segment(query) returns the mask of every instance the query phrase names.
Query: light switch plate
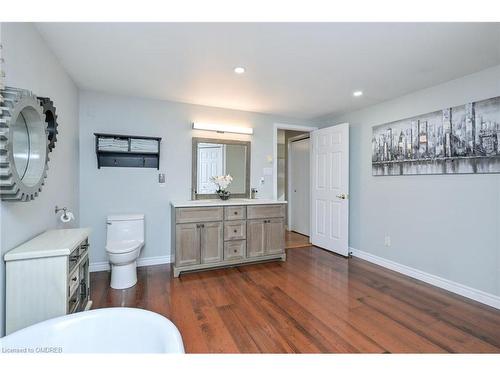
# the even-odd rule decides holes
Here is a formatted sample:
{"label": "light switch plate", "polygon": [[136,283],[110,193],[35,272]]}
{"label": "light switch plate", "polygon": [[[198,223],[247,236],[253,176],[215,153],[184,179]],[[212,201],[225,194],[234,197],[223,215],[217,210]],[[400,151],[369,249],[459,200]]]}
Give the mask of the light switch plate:
{"label": "light switch plate", "polygon": [[161,184],[165,184],[166,179],[165,174],[166,173],[159,173],[158,176],[158,182]]}

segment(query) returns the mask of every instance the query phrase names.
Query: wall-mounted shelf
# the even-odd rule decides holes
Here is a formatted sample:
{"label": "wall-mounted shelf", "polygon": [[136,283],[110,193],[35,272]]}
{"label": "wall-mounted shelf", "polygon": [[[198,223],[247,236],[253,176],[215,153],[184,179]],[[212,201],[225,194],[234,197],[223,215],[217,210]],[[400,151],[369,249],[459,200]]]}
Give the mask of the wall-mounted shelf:
{"label": "wall-mounted shelf", "polygon": [[97,164],[98,168],[105,167],[125,167],[154,168],[159,169],[160,149],[161,137],[152,137],[98,133],[94,133],[95,137],[95,146],[97,158]]}

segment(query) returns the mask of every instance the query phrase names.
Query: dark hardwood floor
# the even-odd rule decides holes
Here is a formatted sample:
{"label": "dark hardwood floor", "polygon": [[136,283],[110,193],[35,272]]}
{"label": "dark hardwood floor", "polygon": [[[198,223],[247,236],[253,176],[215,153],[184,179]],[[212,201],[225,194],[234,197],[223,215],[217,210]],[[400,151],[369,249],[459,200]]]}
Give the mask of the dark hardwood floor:
{"label": "dark hardwood floor", "polygon": [[298,248],[302,247],[311,246],[311,244],[309,241],[309,237],[296,232],[286,230],[285,235],[285,241],[286,247],[287,249]]}
{"label": "dark hardwood floor", "polygon": [[500,311],[453,294],[356,258],[345,259],[314,247],[287,250],[288,258],[286,262],[274,262],[186,274],[174,280],[168,265],[138,268],[138,285],[126,290],[112,290],[109,286],[109,272],[92,273],[92,298],[95,308],[118,306],[138,307],[154,311],[171,319],[181,331],[187,353],[255,353],[444,353],[448,352],[477,353],[485,352],[500,353]]}

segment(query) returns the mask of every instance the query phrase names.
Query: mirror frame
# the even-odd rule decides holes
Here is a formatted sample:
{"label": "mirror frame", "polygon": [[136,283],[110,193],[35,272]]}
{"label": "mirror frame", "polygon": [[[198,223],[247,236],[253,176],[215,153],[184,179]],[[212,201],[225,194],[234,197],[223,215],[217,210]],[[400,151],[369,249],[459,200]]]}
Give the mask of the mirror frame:
{"label": "mirror frame", "polygon": [[227,139],[204,138],[196,137],[192,137],[192,199],[194,200],[219,198],[217,194],[197,194],[197,159],[198,153],[197,151],[199,142],[200,143],[229,144],[230,145],[242,145],[246,146],[246,151],[245,192],[243,193],[231,193],[231,197],[238,198],[250,198],[250,177],[251,141],[243,141]]}
{"label": "mirror frame", "polygon": [[[49,151],[48,147],[47,126],[43,108],[38,98],[31,91],[9,87],[0,91],[0,97],[5,98],[0,113],[0,120],[6,124],[0,132],[4,134],[4,141],[0,143],[0,150],[5,155],[4,162],[0,167],[1,174],[10,178],[0,180],[0,196],[3,201],[30,201],[36,198],[41,191],[46,179],[49,159],[48,155]],[[14,146],[17,121],[21,115],[28,133],[29,142],[27,154],[28,162],[24,171],[18,171]]]}

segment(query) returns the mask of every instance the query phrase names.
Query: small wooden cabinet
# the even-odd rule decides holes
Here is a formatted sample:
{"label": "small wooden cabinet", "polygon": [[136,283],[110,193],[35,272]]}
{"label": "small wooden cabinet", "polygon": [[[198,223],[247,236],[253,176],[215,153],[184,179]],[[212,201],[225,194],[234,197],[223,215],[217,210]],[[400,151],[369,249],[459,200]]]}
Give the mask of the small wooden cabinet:
{"label": "small wooden cabinet", "polygon": [[15,248],[5,254],[4,258],[6,262],[6,330],[7,334],[48,319],[88,309],[91,307],[90,294],[89,259],[88,255],[89,249],[88,235],[91,231],[84,229],[72,229],[50,230]]}
{"label": "small wooden cabinet", "polygon": [[285,227],[284,218],[275,218],[267,220],[265,224],[265,245],[264,254],[272,254],[281,253],[285,245],[284,241],[285,241],[284,235]]}
{"label": "small wooden cabinet", "polygon": [[264,255],[264,250],[266,246],[265,242],[266,236],[265,230],[266,228],[264,219],[260,219],[256,220],[249,220],[247,224],[247,231],[248,235],[247,244],[247,257],[258,257]]}
{"label": "small wooden cabinet", "polygon": [[255,257],[272,254],[281,253],[284,247],[284,218],[274,218],[272,219],[262,219],[248,220],[247,253],[248,257]]}
{"label": "small wooden cabinet", "polygon": [[200,238],[201,262],[202,264],[215,263],[222,261],[223,257],[223,227],[222,222],[210,222],[206,223],[200,224]]}
{"label": "small wooden cabinet", "polygon": [[284,239],[285,227],[284,228],[285,203],[275,201],[271,204],[254,204],[250,203],[238,204],[237,200],[222,203],[218,206],[211,204],[204,206],[198,202],[179,204],[172,203],[172,234],[173,263],[174,276],[178,277],[181,272],[198,270],[216,267],[227,266],[273,259],[286,260]]}
{"label": "small wooden cabinet", "polygon": [[176,253],[175,255],[176,263],[179,267],[199,264],[201,256],[200,249],[200,224],[190,223],[185,224],[176,224]]}

